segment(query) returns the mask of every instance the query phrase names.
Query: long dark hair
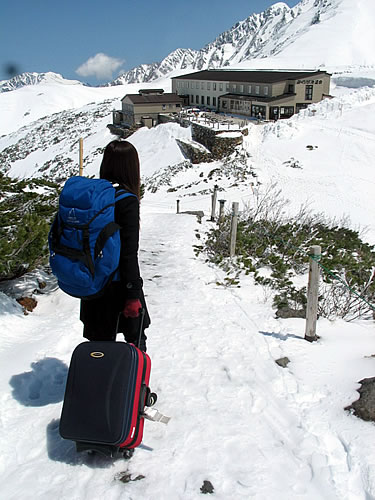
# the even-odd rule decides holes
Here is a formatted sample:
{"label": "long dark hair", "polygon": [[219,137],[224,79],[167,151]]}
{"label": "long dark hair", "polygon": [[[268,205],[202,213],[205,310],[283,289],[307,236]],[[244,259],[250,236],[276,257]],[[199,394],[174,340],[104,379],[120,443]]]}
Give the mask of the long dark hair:
{"label": "long dark hair", "polygon": [[133,145],[127,141],[121,140],[114,140],[106,146],[100,168],[100,178],[109,180],[111,182],[119,184],[140,198],[140,164],[137,151]]}

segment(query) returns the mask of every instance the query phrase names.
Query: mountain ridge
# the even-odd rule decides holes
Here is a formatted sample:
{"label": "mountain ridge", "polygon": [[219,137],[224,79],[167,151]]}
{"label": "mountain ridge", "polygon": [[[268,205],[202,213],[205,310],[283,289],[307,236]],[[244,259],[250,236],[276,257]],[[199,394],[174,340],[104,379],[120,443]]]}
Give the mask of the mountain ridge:
{"label": "mountain ridge", "polygon": [[0,92],[9,92],[25,86],[32,85],[37,85],[41,83],[58,83],[68,85],[86,85],[78,80],[73,80],[65,79],[61,74],[53,72],[45,72],[41,73],[33,72],[25,72],[8,80],[0,81]]}
{"label": "mountain ridge", "polygon": [[[362,0],[359,6],[353,5],[352,0],[302,0],[291,9],[285,2],[277,2],[262,12],[252,14],[245,19],[238,22],[199,50],[182,48],[175,49],[160,62],[139,65],[124,73],[112,81],[98,87],[104,87],[152,82],[162,78],[167,78],[204,69],[230,68],[237,69],[287,69],[326,68],[331,72],[344,70],[349,67],[375,67],[375,54],[372,48],[375,44],[375,35],[370,21],[375,18],[375,3],[371,0]],[[14,90],[25,85],[38,84],[52,78],[65,84],[83,83],[72,80],[66,80],[60,75],[53,73],[25,73],[11,80],[0,82],[0,92]]]}

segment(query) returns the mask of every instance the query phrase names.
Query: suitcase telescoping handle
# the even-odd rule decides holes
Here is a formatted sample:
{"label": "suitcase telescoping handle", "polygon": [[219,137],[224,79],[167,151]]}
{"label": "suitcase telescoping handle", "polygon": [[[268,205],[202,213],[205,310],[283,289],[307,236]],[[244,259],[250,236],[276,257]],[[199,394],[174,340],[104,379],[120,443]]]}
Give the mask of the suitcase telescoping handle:
{"label": "suitcase telescoping handle", "polygon": [[140,320],[139,323],[139,327],[138,338],[137,347],[140,348],[141,337],[143,330],[143,326],[145,314],[145,309],[143,306],[139,311]]}
{"label": "suitcase telescoping handle", "polygon": [[[137,342],[136,347],[140,348],[141,336],[142,336],[143,328],[145,313],[145,308],[143,307],[139,309],[139,321],[138,334],[138,338]],[[120,312],[118,316],[116,327],[116,334],[115,339],[116,337],[118,332],[118,328],[119,324],[120,316],[122,313]]]}

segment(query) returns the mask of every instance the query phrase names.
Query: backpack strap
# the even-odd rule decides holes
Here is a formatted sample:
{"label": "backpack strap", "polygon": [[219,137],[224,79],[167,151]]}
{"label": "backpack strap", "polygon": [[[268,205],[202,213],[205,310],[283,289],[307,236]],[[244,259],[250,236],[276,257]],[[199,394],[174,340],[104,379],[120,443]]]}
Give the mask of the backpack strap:
{"label": "backpack strap", "polygon": [[137,195],[135,195],[135,194],[125,190],[126,189],[121,189],[115,192],[115,203],[129,196],[132,196],[138,199]]}
{"label": "backpack strap", "polygon": [[51,228],[51,250],[55,253],[57,253],[71,259],[79,260],[85,263],[93,277],[94,275],[94,264],[90,252],[88,224],[79,228],[82,230],[82,241],[83,251],[68,247],[60,243],[60,239],[63,231],[64,224],[59,215],[57,213]]}
{"label": "backpack strap", "polygon": [[[113,221],[108,224],[101,230],[96,241],[94,252],[94,258],[95,260],[102,250],[108,238],[118,230],[122,228],[120,225]],[[134,194],[121,189],[122,190],[117,191],[115,195],[115,203],[127,197],[132,196],[136,197],[138,200],[138,197]]]}

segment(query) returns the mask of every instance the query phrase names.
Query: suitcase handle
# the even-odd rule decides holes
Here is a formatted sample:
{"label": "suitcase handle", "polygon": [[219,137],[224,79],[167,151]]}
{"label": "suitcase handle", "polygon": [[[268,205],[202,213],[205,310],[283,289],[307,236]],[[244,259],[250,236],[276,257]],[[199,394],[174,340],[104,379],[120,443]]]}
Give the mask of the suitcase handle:
{"label": "suitcase handle", "polygon": [[[139,324],[138,338],[136,346],[138,348],[140,348],[141,336],[143,331],[143,327],[146,309],[143,307],[139,309],[139,315],[140,319]],[[116,327],[115,340],[118,333],[118,329],[120,317],[122,313],[119,313],[117,320]]]}

